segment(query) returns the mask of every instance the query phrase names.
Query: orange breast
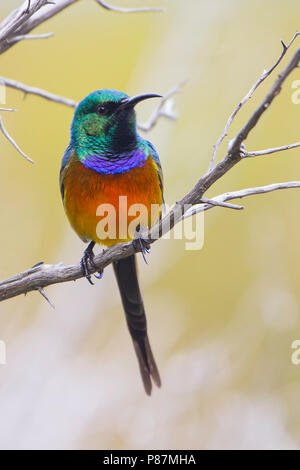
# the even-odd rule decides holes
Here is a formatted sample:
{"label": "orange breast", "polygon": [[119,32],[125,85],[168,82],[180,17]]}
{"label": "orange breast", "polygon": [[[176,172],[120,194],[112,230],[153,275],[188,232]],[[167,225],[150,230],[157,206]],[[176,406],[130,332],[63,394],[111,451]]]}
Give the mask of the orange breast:
{"label": "orange breast", "polygon": [[125,173],[112,175],[100,174],[83,166],[76,158],[69,163],[64,179],[64,204],[67,216],[73,228],[83,240],[90,240],[109,246],[119,242],[127,241],[133,238],[137,224],[150,227],[155,223],[161,212],[162,196],[156,163],[149,157],[144,166],[132,169]]}

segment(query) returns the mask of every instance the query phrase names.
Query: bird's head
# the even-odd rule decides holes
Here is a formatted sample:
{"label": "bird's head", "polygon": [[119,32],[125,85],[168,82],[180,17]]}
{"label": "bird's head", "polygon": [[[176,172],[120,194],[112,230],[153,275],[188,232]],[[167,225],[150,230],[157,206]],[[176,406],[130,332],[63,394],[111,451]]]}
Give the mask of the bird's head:
{"label": "bird's head", "polygon": [[77,106],[71,128],[71,140],[79,156],[92,152],[95,154],[117,154],[133,149],[137,142],[136,117],[134,107],[138,102],[154,97],[160,97],[160,95],[154,94],[144,94],[130,97],[124,93],[114,90],[105,89],[95,91],[83,99]]}

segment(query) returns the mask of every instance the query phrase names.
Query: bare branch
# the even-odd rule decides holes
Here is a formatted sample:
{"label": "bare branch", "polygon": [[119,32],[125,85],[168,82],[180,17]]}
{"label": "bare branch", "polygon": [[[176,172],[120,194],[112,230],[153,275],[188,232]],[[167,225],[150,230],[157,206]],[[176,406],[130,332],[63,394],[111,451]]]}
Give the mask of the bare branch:
{"label": "bare branch", "polygon": [[239,103],[230,116],[228,120],[222,133],[218,139],[216,144],[215,144],[209,167],[209,171],[214,167],[218,150],[222,142],[227,135],[232,122],[239,111],[242,107],[252,96],[255,91],[263,82],[274,70],[280,63],[288,50],[294,42],[296,38],[300,35],[300,32],[296,32],[291,40],[286,46],[282,40],[281,42],[283,49],[278,59],[269,70],[264,70],[261,76],[245,96]]}
{"label": "bare branch", "polygon": [[300,49],[299,47],[290,62],[278,77],[268,93],[261,103],[235,137],[231,142],[226,157],[211,170],[206,173],[197,183],[193,189],[178,203],[176,204],[175,208],[165,215],[158,225],[148,233],[148,237],[151,241],[151,234],[163,233],[165,229],[172,228],[182,217],[183,213],[187,210],[184,206],[190,204],[196,204],[200,202],[205,192],[219,179],[241,160],[241,145],[247,138],[251,131],[257,124],[262,115],[268,108],[276,96],[280,93],[283,83],[293,70],[298,67],[300,59]]}
{"label": "bare branch", "polygon": [[162,117],[172,120],[176,120],[178,116],[174,113],[173,108],[174,101],[172,98],[174,95],[181,92],[183,86],[186,82],[185,79],[163,96],[158,106],[150,118],[149,121],[143,124],[138,124],[139,129],[145,132],[149,132],[156,124],[158,120]]}
{"label": "bare branch", "polygon": [[[61,0],[54,2],[46,0],[26,0],[22,6],[16,9],[4,20],[0,26],[0,54],[4,52],[15,44],[24,39],[28,38],[28,33],[38,26],[62,11],[66,8],[78,2],[80,0]],[[155,12],[164,11],[164,9],[156,8],[135,8],[131,9],[125,8],[113,7],[101,0],[96,0],[102,7],[108,10],[127,13],[142,12]]]}
{"label": "bare branch", "polygon": [[259,151],[249,152],[243,149],[241,154],[242,158],[244,158],[260,156],[274,153],[291,149],[295,148],[300,147],[300,142],[298,142],[294,144],[289,144],[284,146],[273,148],[268,149]]}
{"label": "bare branch", "polygon": [[[218,206],[233,209],[238,210],[242,210],[245,208],[243,207],[244,206],[227,203],[223,202],[225,201],[220,201],[215,198],[211,199],[203,198],[201,199],[201,203],[207,204],[213,206]],[[194,206],[192,207],[198,207],[196,206],[198,205]]]}
{"label": "bare branch", "polygon": [[8,133],[4,126],[2,119],[0,115],[0,130],[6,138],[15,148],[26,160],[32,163],[34,163],[32,159],[25,154],[16,143],[14,140]]}
{"label": "bare branch", "polygon": [[26,2],[19,8],[15,10],[4,20],[0,26],[0,54],[4,52],[18,42],[28,35],[28,33],[41,24],[57,14],[67,7],[77,2],[79,0],[61,0],[55,3],[44,0],[31,0],[30,2]]}
{"label": "bare branch", "polygon": [[[289,181],[291,182],[276,183],[264,186],[258,187],[248,188],[236,191],[230,192],[225,193],[208,200],[210,202],[203,204],[196,204],[190,209],[185,212],[183,219],[190,217],[196,214],[210,209],[214,206],[221,205],[226,201],[235,199],[239,199],[250,196],[254,195],[263,194],[279,190],[286,189],[300,188],[300,181]],[[202,202],[206,202],[203,198]],[[236,206],[242,208],[242,206]]]}
{"label": "bare branch", "polygon": [[282,85],[285,80],[294,69],[297,68],[300,60],[300,48],[298,48],[291,61],[278,77],[273,86],[261,104],[252,115],[248,121],[235,137],[229,144],[229,155],[238,151],[240,154],[240,148],[241,144],[245,141],[251,131],[256,125],[260,118],[263,114],[269,107],[272,102],[276,96],[280,93]]}
{"label": "bare branch", "polygon": [[106,2],[103,0],[96,0],[97,3],[104,8],[108,10],[123,13],[133,13],[154,12],[164,12],[167,11],[163,8],[144,7],[140,8],[127,8],[115,7],[110,5]]}
{"label": "bare branch", "polygon": [[16,89],[25,93],[26,94],[30,94],[38,96],[54,102],[75,108],[77,106],[77,102],[71,99],[60,96],[44,90],[36,87],[29,86],[17,81],[3,77],[0,77],[0,84],[3,84],[11,88]]}
{"label": "bare branch", "polygon": [[18,110],[11,108],[4,108],[0,107],[0,111],[15,112]]}
{"label": "bare branch", "polygon": [[9,39],[11,34],[12,34],[19,28],[35,13],[43,6],[46,4],[46,0],[32,0],[30,3],[26,0],[21,7],[13,11],[4,21],[0,26],[0,42],[5,41]]}
{"label": "bare branch", "polygon": [[49,38],[54,36],[56,34],[53,32],[48,33],[35,35],[26,34],[28,35],[18,35],[11,39],[8,39],[8,42],[13,42],[23,40],[43,39]]}

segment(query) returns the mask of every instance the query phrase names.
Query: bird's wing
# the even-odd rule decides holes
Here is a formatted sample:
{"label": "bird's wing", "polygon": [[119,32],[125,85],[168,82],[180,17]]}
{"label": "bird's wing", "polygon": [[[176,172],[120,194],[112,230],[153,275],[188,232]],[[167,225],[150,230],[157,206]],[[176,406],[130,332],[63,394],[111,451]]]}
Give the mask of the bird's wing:
{"label": "bird's wing", "polygon": [[73,148],[69,145],[66,150],[63,156],[62,162],[59,179],[61,195],[64,202],[64,180],[69,166],[72,159],[75,155],[75,152]]}
{"label": "bird's wing", "polygon": [[151,155],[157,166],[157,169],[160,186],[162,196],[163,204],[163,210],[164,208],[165,203],[164,200],[164,184],[162,168],[158,154],[155,148],[151,142],[149,141],[147,141],[147,143],[151,149]]}

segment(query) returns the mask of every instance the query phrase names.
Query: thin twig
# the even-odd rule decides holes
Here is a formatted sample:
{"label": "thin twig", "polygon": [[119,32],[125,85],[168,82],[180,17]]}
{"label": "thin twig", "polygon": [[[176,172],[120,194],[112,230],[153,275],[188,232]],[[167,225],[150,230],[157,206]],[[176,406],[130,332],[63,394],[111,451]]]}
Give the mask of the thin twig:
{"label": "thin twig", "polygon": [[3,134],[6,138],[14,147],[26,160],[32,163],[34,163],[33,160],[24,153],[14,140],[9,134],[5,128],[4,125],[4,124],[2,119],[0,115],[0,129]]}
{"label": "thin twig", "polygon": [[218,206],[232,209],[237,210],[242,210],[245,208],[243,207],[244,206],[227,203],[223,202],[225,201],[220,201],[215,198],[211,199],[203,198],[201,199],[201,203],[202,203],[214,206]]}
{"label": "thin twig", "polygon": [[155,226],[144,235],[146,242],[151,243],[169,231],[175,224],[181,220],[184,213],[188,210],[190,205],[198,204],[201,200],[205,192],[219,179],[223,176],[242,159],[241,154],[241,146],[258,122],[261,117],[269,107],[275,98],[280,93],[283,83],[293,70],[298,67],[300,59],[300,49],[299,47],[291,60],[275,81],[272,87],[256,110],[252,114],[245,124],[230,143],[226,157],[211,170],[201,177],[192,190],[181,199],[170,212],[165,215]]}
{"label": "thin twig", "polygon": [[284,146],[258,151],[248,152],[243,149],[241,155],[242,158],[261,156],[274,153],[283,151],[295,148],[300,147],[300,142],[298,142],[294,144],[289,144]]}
{"label": "thin twig", "polygon": [[[0,111],[15,112],[18,110],[11,108],[4,108],[0,107]],[[0,84],[1,86],[1,81]]]}
{"label": "thin twig", "polygon": [[279,57],[273,65],[269,70],[264,70],[260,77],[245,96],[239,103],[230,116],[228,120],[222,133],[214,146],[213,152],[209,167],[209,171],[214,167],[218,150],[222,142],[227,135],[232,122],[239,111],[242,107],[252,96],[255,91],[261,84],[274,70],[280,63],[288,50],[300,34],[300,32],[296,32],[291,40],[287,46],[282,40],[281,42],[283,49]]}
{"label": "thin twig", "polygon": [[103,0],[96,0],[97,3],[104,8],[108,10],[123,13],[133,13],[154,12],[164,12],[167,11],[163,8],[146,7],[138,8],[124,8],[120,7],[112,6]]}
{"label": "thin twig", "polygon": [[163,96],[158,106],[153,113],[148,122],[142,124],[138,124],[139,129],[145,132],[149,132],[156,124],[158,120],[162,117],[164,117],[170,120],[177,120],[177,114],[173,110],[174,101],[172,98],[174,95],[181,92],[183,86],[186,82],[185,79]]}
{"label": "thin twig", "polygon": [[[197,204],[185,212],[183,219],[190,217],[196,214],[210,209],[214,206],[221,205],[226,201],[235,199],[239,199],[250,196],[254,195],[263,194],[279,190],[286,189],[300,188],[300,181],[289,181],[291,182],[276,183],[264,186],[248,188],[236,191],[230,192],[225,193],[217,196],[209,200],[209,203],[205,204]],[[202,199],[203,203],[205,201]]]}
{"label": "thin twig", "polygon": [[10,79],[4,77],[0,77],[0,83],[11,88],[16,89],[25,93],[25,94],[29,94],[38,96],[54,102],[75,108],[77,106],[77,102],[74,100],[54,94],[39,88],[26,85],[18,81]]}
{"label": "thin twig", "polygon": [[8,40],[8,42],[11,42],[23,40],[29,40],[42,39],[46,39],[54,36],[56,34],[53,32],[49,32],[51,33],[47,33],[34,35],[26,34],[28,35],[20,35],[14,36],[14,38]]}
{"label": "thin twig", "polygon": [[28,3],[26,13],[29,13],[31,4],[31,0],[28,0]]}

